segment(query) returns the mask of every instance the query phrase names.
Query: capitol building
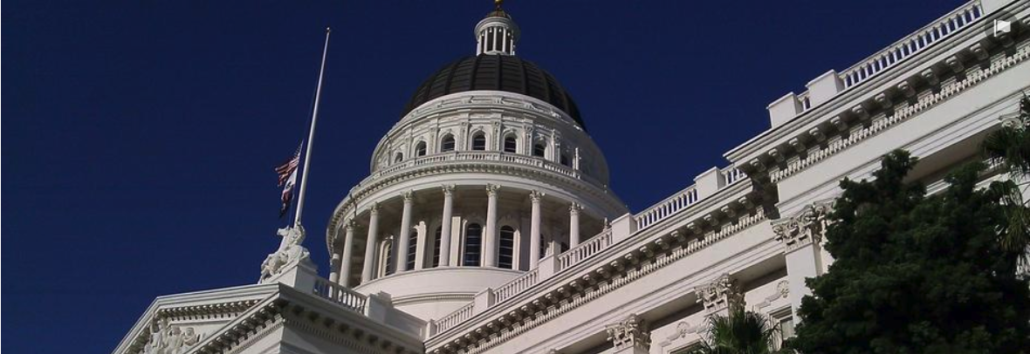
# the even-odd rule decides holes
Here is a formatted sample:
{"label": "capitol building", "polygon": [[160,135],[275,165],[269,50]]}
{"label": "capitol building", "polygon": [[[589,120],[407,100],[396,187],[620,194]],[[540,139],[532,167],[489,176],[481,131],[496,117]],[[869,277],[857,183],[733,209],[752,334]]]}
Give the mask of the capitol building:
{"label": "capitol building", "polygon": [[[726,162],[693,178],[694,183],[643,210],[629,210],[609,181],[610,166],[589,133],[589,122],[556,76],[518,54],[521,31],[514,17],[498,5],[474,26],[475,48],[431,74],[413,93],[401,116],[375,147],[368,176],[341,197],[335,210],[313,210],[331,214],[323,245],[320,230],[281,229],[283,265],[263,268],[260,283],[157,297],[127,332],[113,353],[394,353],[398,354],[517,353],[682,353],[704,340],[706,319],[737,306],[766,315],[781,326],[783,336],[791,336],[801,299],[809,293],[804,280],[824,273],[833,259],[821,246],[826,216],[844,178],[868,179],[879,166],[881,157],[894,149],[906,149],[921,160],[908,179],[925,183],[930,193],[944,189],[944,173],[979,156],[978,143],[1018,112],[1018,101],[1030,87],[1030,0],[972,0],[844,70],[830,70],[808,81],[804,92],[786,94],[768,105],[769,128],[724,154]],[[302,243],[308,247],[327,247],[332,259],[312,260]],[[1006,176],[996,170],[983,176],[984,184]],[[328,269],[328,278],[320,277],[317,268]]]}

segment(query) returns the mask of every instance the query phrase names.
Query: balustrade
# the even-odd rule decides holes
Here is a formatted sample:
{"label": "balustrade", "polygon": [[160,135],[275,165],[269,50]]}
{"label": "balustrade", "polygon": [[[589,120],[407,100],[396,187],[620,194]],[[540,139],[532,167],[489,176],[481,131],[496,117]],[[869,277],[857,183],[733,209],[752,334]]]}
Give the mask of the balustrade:
{"label": "balustrade", "polygon": [[313,293],[321,297],[357,313],[363,313],[367,298],[363,295],[341,286],[323,278],[317,278],[313,287]]}

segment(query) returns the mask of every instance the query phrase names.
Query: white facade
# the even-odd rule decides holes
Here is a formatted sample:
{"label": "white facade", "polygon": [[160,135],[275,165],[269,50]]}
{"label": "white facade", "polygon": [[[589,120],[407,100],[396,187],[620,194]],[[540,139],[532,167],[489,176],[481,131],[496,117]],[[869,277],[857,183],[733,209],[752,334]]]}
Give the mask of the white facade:
{"label": "white facade", "polygon": [[[806,92],[786,95],[768,106],[771,128],[725,154],[728,166],[713,168],[694,179],[696,183],[642,211],[631,213],[608,186],[608,163],[576,117],[547,101],[508,90],[467,90],[430,99],[408,112],[381,140],[372,157],[370,175],[353,188],[334,211],[325,239],[330,253],[330,279],[320,279],[304,253],[284,242],[291,254],[258,285],[158,297],[114,352],[122,353],[675,353],[699,342],[706,317],[737,305],[769,315],[790,333],[802,297],[808,293],[803,279],[821,274],[833,260],[820,246],[824,217],[844,178],[869,178],[886,152],[904,148],[922,160],[910,177],[939,190],[943,173],[978,156],[977,143],[1006,116],[1016,113],[1019,99],[1030,87],[1030,0],[974,0],[844,71],[830,71],[808,83]],[[514,56],[520,30],[500,7],[476,26],[476,55]],[[1015,23],[1007,34],[986,30],[996,19]],[[1007,177],[996,170],[984,176],[985,181]]]}

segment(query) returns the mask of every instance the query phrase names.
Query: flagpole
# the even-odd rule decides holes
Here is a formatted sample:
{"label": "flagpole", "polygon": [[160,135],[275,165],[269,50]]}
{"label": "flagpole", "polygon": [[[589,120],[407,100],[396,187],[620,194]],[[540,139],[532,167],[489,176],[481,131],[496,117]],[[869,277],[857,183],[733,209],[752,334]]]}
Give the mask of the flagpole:
{"label": "flagpole", "polygon": [[303,209],[308,174],[316,125],[325,66],[331,29],[327,26],[325,40],[316,91],[308,139],[306,147],[297,206],[294,221],[294,227],[300,226]]}

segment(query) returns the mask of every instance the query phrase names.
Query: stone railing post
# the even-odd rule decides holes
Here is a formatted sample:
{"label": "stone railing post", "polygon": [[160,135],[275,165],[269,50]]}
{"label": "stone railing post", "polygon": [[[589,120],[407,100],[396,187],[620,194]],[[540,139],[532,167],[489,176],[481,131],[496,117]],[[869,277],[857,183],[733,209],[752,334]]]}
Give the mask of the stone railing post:
{"label": "stone railing post", "polygon": [[694,178],[695,184],[695,188],[697,191],[699,200],[709,197],[713,195],[726,185],[725,181],[718,167],[713,167]]}
{"label": "stone railing post", "polygon": [[483,312],[490,308],[495,302],[496,297],[493,288],[487,288],[479,293],[474,297],[473,313],[478,314]]}
{"label": "stone railing post", "polygon": [[636,230],[636,223],[632,214],[628,213],[617,218],[611,222],[612,242],[614,244],[630,237]]}

